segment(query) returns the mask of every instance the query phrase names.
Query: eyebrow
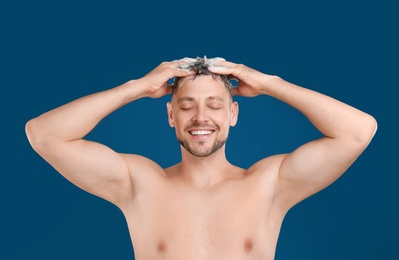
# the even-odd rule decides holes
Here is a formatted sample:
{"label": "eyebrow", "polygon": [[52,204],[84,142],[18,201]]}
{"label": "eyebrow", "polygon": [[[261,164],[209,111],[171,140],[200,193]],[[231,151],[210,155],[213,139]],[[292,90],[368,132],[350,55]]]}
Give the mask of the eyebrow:
{"label": "eyebrow", "polygon": [[214,100],[221,102],[224,102],[225,99],[221,97],[217,96],[211,96],[206,99],[213,101]]}
{"label": "eyebrow", "polygon": [[178,99],[177,102],[178,103],[180,103],[186,101],[194,101],[194,98],[190,97],[182,97]]}
{"label": "eyebrow", "polygon": [[[216,96],[210,96],[206,98],[208,99],[206,100],[212,101],[216,100],[214,101],[224,102],[224,99],[222,97]],[[186,96],[184,97],[182,97],[177,100],[177,103],[181,103],[182,102],[187,101],[191,102],[194,101],[194,98]]]}

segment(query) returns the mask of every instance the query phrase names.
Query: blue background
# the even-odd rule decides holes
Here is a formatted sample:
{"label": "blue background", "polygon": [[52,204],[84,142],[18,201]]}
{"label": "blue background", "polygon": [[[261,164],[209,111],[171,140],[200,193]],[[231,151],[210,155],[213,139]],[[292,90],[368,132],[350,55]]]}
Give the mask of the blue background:
{"label": "blue background", "polygon": [[[163,61],[196,56],[223,57],[234,62],[242,63],[268,74],[276,74],[292,82],[324,93],[372,114],[379,121],[379,130],[369,147],[342,177],[326,189],[295,206],[285,217],[277,247],[276,259],[399,259],[397,139],[398,39],[398,15],[392,1],[262,1],[242,1],[235,4],[230,1],[158,1],[16,1],[0,4],[1,142],[1,170],[0,259],[133,259],[133,250],[124,217],[114,205],[83,191],[69,183],[31,149],[25,136],[24,125],[30,119],[46,111],[85,95],[116,86],[130,79],[142,77]],[[300,113],[279,101],[265,96],[253,98],[236,98],[240,105],[239,124],[232,129],[227,146],[227,156],[231,162],[246,168],[261,158],[277,153],[289,152],[305,142],[319,137],[320,133]],[[165,104],[170,96],[159,99],[142,99],[118,110],[102,121],[88,138],[107,144],[116,151],[139,153],[156,161],[165,168],[180,161],[180,150],[173,131],[167,124]]]}

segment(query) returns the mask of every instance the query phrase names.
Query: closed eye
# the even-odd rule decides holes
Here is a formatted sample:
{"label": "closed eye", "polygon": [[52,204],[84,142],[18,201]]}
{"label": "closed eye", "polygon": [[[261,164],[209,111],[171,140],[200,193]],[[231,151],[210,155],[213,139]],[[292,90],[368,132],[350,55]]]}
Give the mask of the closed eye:
{"label": "closed eye", "polygon": [[182,107],[179,109],[187,111],[188,110],[192,109],[192,107]]}
{"label": "closed eye", "polygon": [[193,106],[192,102],[182,102],[179,107],[180,107],[181,110],[189,110],[193,108]]}
{"label": "closed eye", "polygon": [[207,106],[211,109],[215,110],[220,109],[223,107],[223,104],[219,102],[209,102]]}
{"label": "closed eye", "polygon": [[213,110],[217,110],[223,108],[220,106],[209,106],[209,108]]}

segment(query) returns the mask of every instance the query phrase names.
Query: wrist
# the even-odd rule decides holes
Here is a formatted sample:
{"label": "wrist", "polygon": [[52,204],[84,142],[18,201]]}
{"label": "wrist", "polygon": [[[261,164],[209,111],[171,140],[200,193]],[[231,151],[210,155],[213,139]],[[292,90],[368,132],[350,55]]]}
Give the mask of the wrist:
{"label": "wrist", "polygon": [[280,76],[270,75],[266,75],[265,73],[263,80],[262,78],[261,83],[260,90],[261,94],[264,94],[272,96],[274,92],[275,89],[280,87],[284,80],[279,77]]}
{"label": "wrist", "polygon": [[147,96],[145,91],[141,84],[138,84],[137,80],[130,80],[117,87],[116,88],[120,90],[123,96],[123,98],[125,101],[125,103],[129,103],[137,99],[139,99]]}

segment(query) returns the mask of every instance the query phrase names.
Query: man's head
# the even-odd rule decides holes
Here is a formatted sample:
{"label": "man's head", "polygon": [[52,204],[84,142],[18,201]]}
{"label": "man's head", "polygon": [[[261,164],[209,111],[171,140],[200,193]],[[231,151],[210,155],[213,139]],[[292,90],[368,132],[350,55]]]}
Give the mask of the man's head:
{"label": "man's head", "polygon": [[238,104],[232,100],[231,89],[231,84],[227,76],[215,74],[207,70],[210,65],[206,58],[202,59],[198,58],[196,62],[189,63],[184,69],[190,69],[198,71],[195,75],[175,79],[172,101],[167,103],[168,111],[168,118],[170,126],[175,128],[178,141],[186,151],[195,156],[200,157],[205,157],[214,153],[223,148],[228,136],[230,126],[234,126],[237,122],[238,110]]}

